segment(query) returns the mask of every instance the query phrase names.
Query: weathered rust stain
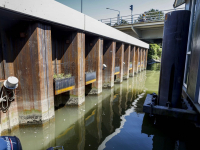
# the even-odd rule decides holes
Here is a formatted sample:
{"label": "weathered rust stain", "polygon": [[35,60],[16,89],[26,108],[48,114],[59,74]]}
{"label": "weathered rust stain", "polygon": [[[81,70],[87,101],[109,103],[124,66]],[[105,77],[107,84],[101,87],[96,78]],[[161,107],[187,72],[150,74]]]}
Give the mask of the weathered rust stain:
{"label": "weathered rust stain", "polygon": [[103,70],[103,88],[110,88],[114,86],[114,80],[115,64],[115,56],[116,46],[116,42],[112,41],[104,41],[103,56],[103,63],[107,65],[107,68]]}
{"label": "weathered rust stain", "polygon": [[124,61],[125,63],[123,67],[123,79],[128,79],[129,77],[129,73],[130,59],[130,52],[131,46],[129,45],[125,45],[124,54]]}
{"label": "weathered rust stain", "polygon": [[117,46],[116,50],[115,63],[115,67],[119,67],[118,66],[120,67],[120,71],[119,74],[116,75],[116,81],[114,82],[119,83],[121,83],[123,80],[123,69],[124,55],[124,44],[122,43],[117,43],[116,48]]}

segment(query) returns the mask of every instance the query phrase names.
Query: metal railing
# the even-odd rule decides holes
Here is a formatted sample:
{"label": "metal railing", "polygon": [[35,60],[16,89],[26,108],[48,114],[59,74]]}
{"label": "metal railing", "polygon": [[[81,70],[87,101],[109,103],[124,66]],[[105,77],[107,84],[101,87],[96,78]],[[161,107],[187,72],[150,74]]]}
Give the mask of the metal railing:
{"label": "metal railing", "polygon": [[166,13],[178,10],[183,10],[186,8],[181,8],[177,9],[161,10],[157,10],[154,12],[148,12],[141,14],[137,14],[125,16],[110,18],[98,20],[110,26],[115,26],[131,24],[135,24],[149,22],[153,22],[164,21],[164,17]]}

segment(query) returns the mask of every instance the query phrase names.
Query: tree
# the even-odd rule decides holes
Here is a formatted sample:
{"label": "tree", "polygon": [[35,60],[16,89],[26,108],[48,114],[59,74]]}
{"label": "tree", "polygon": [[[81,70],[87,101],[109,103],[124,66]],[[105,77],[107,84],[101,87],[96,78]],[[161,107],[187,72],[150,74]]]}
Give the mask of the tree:
{"label": "tree", "polygon": [[138,20],[140,22],[149,21],[160,20],[164,20],[164,12],[160,11],[156,9],[152,9],[146,12],[144,12],[144,13],[139,15]]}
{"label": "tree", "polygon": [[160,48],[160,46],[156,44],[150,44],[150,48],[148,54],[148,59],[160,59],[161,57],[162,52],[162,48]]}

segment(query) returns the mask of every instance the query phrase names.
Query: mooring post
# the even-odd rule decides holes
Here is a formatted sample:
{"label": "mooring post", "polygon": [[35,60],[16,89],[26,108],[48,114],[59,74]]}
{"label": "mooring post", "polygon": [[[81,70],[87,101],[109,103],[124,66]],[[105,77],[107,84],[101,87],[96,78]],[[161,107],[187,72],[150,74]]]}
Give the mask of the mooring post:
{"label": "mooring post", "polygon": [[114,85],[114,81],[115,65],[115,56],[116,46],[116,42],[108,40],[109,41],[105,40],[104,39],[103,58],[103,64],[107,65],[106,66],[106,68],[103,67],[103,88],[112,88]]}
{"label": "mooring post", "polygon": [[128,69],[130,70],[129,76],[132,77],[134,76],[135,60],[135,49],[136,47],[135,46],[131,46],[130,59],[131,64],[132,68]]}
{"label": "mooring post", "polygon": [[[9,28],[9,31],[4,30],[2,33],[4,65],[5,74],[5,78],[8,78],[10,76],[16,76],[19,80],[19,85],[17,89],[17,99],[10,105],[16,105],[12,108],[16,110],[14,111],[9,108],[8,112],[12,112],[12,114],[17,114],[17,108],[18,112],[19,123],[22,124],[32,123],[35,124],[40,124],[54,116],[54,104],[53,85],[52,62],[51,36],[51,27],[38,23],[33,24],[25,26],[14,26],[13,28]],[[13,124],[17,124],[17,120],[16,122]],[[8,118],[11,120],[13,118]]]}
{"label": "mooring post", "polygon": [[87,90],[90,90],[86,93],[88,94],[97,95],[101,93],[102,93],[102,77],[103,59],[103,39],[99,37],[88,37],[90,36],[86,37],[86,41],[85,56],[85,72],[90,74],[91,73],[95,73],[96,75],[96,79],[92,78],[86,81],[86,85],[90,84],[89,85],[88,89],[90,87],[92,88]]}
{"label": "mooring post", "polygon": [[[124,64],[123,66],[124,58],[124,43],[117,43],[116,45],[116,49],[115,64],[115,69],[116,67],[115,72],[116,78],[115,83],[122,83],[123,79],[123,68]],[[118,69],[119,67],[119,71]]]}
{"label": "mooring post", "polygon": [[127,80],[129,78],[129,74],[130,60],[130,52],[131,46],[129,45],[125,45],[124,54],[124,59],[123,74],[123,79]]}

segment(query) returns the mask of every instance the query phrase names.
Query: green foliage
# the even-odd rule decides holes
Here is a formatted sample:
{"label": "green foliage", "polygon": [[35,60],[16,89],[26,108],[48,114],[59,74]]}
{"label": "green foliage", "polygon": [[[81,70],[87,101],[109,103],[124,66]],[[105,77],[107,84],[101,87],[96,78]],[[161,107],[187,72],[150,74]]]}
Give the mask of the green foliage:
{"label": "green foliage", "polygon": [[143,19],[145,18],[146,21],[160,20],[164,20],[164,12],[160,11],[156,9],[152,9],[150,10],[145,12],[138,17],[138,21],[145,21]]}
{"label": "green foliage", "polygon": [[71,74],[66,74],[66,75],[63,73],[59,74],[54,74],[53,77],[55,79],[70,78],[71,76]]}
{"label": "green foliage", "polygon": [[161,58],[162,51],[162,47],[161,49],[160,46],[156,44],[150,44],[150,48],[148,52],[148,59],[156,59],[157,60]]}

